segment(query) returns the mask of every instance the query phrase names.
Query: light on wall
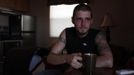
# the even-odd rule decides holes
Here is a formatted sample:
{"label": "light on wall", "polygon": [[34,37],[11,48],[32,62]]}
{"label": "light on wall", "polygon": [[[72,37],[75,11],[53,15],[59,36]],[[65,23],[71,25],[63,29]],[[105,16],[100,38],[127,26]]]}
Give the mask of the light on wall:
{"label": "light on wall", "polygon": [[63,5],[54,5],[50,6],[50,37],[59,37],[60,34],[65,28],[74,26],[71,20],[72,14],[73,14],[73,10],[76,5],[79,5],[77,4],[67,5],[61,4]]}
{"label": "light on wall", "polygon": [[100,26],[106,33],[106,38],[108,42],[109,44],[111,40],[110,34],[111,30],[111,28],[113,25],[112,21],[112,17],[110,13],[106,13],[103,18],[102,22]]}

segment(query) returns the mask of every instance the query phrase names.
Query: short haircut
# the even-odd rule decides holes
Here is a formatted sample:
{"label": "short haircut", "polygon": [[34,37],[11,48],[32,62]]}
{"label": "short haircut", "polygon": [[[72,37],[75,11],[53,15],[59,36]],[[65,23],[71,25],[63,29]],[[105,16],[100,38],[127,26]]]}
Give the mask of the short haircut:
{"label": "short haircut", "polygon": [[73,19],[75,15],[76,13],[76,12],[81,10],[84,11],[90,11],[91,13],[91,19],[92,17],[92,11],[90,7],[88,5],[84,4],[81,4],[77,5],[74,9],[73,13],[73,17],[72,17]]}

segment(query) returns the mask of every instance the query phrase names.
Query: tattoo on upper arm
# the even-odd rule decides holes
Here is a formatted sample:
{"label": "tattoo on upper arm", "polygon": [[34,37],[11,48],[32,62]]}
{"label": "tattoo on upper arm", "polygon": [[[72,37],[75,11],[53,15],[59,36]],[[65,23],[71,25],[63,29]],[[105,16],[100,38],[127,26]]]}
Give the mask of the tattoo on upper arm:
{"label": "tattoo on upper arm", "polygon": [[110,48],[106,40],[105,33],[103,32],[99,32],[97,35],[95,40],[97,44],[99,50],[110,50]]}
{"label": "tattoo on upper arm", "polygon": [[63,31],[60,36],[58,40],[61,42],[66,43],[65,36],[65,31]]}
{"label": "tattoo on upper arm", "polygon": [[65,39],[61,37],[59,37],[59,41],[65,43]]}

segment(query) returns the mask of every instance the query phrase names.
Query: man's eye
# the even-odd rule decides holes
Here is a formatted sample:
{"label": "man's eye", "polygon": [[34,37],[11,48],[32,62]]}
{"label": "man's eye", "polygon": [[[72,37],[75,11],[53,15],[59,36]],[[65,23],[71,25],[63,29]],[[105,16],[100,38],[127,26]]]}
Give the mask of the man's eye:
{"label": "man's eye", "polygon": [[91,20],[91,18],[86,18],[87,20]]}
{"label": "man's eye", "polygon": [[77,20],[81,20],[81,18],[77,18]]}

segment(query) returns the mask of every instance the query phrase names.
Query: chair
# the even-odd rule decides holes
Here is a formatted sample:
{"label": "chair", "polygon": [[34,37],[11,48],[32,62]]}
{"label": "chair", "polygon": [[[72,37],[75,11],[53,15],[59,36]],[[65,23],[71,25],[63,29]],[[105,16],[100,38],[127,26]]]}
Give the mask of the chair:
{"label": "chair", "polygon": [[120,68],[124,68],[126,63],[127,62],[129,57],[129,53],[126,48],[119,46],[115,45],[111,45],[111,49],[113,54],[113,58],[114,68],[119,69]]}
{"label": "chair", "polygon": [[5,65],[4,74],[7,75],[32,75],[32,74],[29,70],[29,65],[32,57],[36,49],[37,48],[14,48],[10,50],[7,52],[7,62],[6,60]]}

